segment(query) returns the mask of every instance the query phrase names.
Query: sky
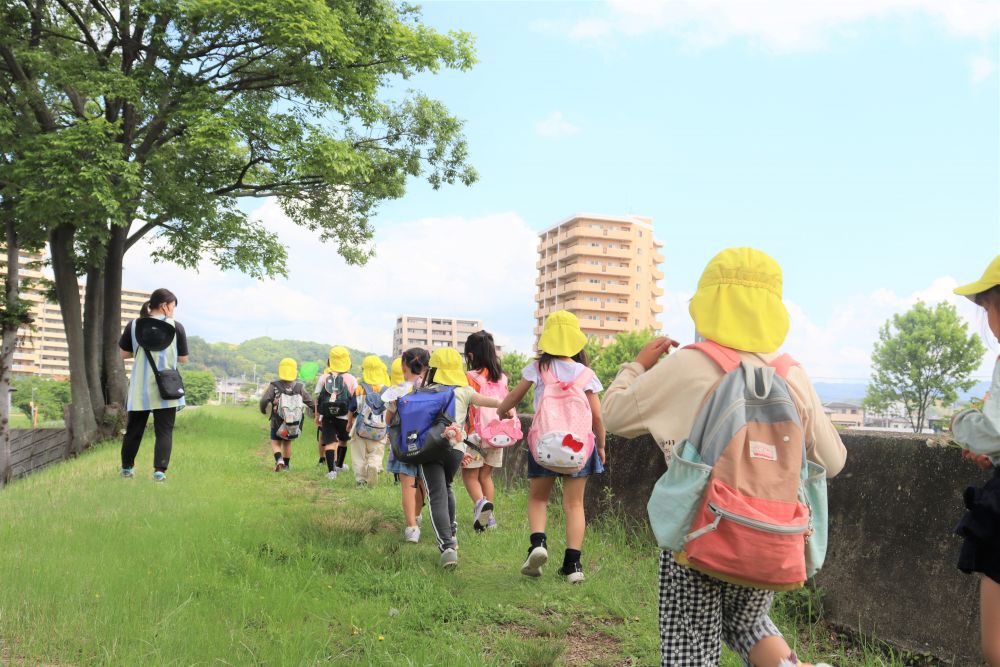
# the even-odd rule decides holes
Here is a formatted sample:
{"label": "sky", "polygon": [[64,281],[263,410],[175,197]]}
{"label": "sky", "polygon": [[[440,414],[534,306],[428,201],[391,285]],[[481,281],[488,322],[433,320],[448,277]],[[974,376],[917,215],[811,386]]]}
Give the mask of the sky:
{"label": "sky", "polygon": [[[275,201],[253,201],[253,215],[279,231],[290,258],[289,279],[259,281],[203,264],[197,273],[147,262],[139,245],[126,256],[124,285],[137,290],[167,286],[179,296],[178,316],[190,333],[214,341],[238,342],[257,336],[313,340],[389,354],[396,315],[407,313],[479,318],[509,350],[531,351],[537,233],[577,213],[650,216],[663,247],[663,331],[686,344],[694,335],[686,305],[708,260],[725,247],[749,245],[773,255],[784,271],[784,297],[793,322],[784,348],[798,358],[814,379],[864,381],[870,373],[870,352],[882,322],[919,300],[954,302],[972,330],[990,340],[984,319],[970,302],[950,294],[954,286],[977,279],[1000,247],[1000,0],[611,0],[607,2],[430,2],[423,4],[423,22],[439,30],[463,30],[475,35],[478,63],[469,71],[417,76],[404,84],[441,100],[462,120],[479,183],[432,188],[420,179],[411,180],[405,198],[384,204],[375,216],[377,256],[365,267],[348,267],[328,245],[288,222]],[[986,378],[999,347],[993,343],[976,376]]]}

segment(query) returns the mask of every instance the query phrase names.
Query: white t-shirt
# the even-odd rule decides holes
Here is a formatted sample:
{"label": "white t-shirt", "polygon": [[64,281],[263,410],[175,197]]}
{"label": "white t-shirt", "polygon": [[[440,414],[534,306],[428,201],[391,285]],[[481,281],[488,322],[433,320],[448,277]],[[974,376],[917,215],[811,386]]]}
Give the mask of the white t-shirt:
{"label": "white t-shirt", "polygon": [[[588,367],[576,361],[553,360],[548,369],[560,382],[572,382]],[[544,384],[537,360],[522,370],[522,378],[535,384],[534,406],[536,413],[544,390]],[[584,387],[584,391],[597,393],[603,391],[603,386],[595,374],[592,378]]]}

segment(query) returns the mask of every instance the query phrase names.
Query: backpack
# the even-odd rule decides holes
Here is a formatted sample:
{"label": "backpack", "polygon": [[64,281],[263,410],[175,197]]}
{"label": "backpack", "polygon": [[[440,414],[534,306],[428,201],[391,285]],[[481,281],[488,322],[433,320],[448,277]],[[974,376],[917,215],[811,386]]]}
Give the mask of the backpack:
{"label": "backpack", "polygon": [[281,423],[276,434],[283,440],[291,440],[297,438],[300,434],[304,411],[304,403],[300,391],[302,383],[298,382],[294,383],[291,389],[287,389],[277,381],[273,383],[278,392],[276,410],[279,419]]}
{"label": "backpack", "polygon": [[[520,421],[514,412],[511,418],[500,420],[496,408],[478,407],[473,411],[472,424],[473,432],[478,436],[480,444],[486,447],[499,448],[506,448],[517,444],[523,437]],[[503,400],[508,392],[506,375],[501,375],[500,381],[490,381],[486,372],[478,374],[471,371],[468,375],[479,387],[478,393],[484,396]]]}
{"label": "backpack", "polygon": [[318,398],[318,412],[323,417],[334,418],[347,416],[351,397],[342,374],[328,374]]}
{"label": "backpack", "polygon": [[356,431],[359,437],[370,440],[380,441],[385,437],[387,429],[385,417],[386,406],[380,394],[369,385],[362,382],[361,386],[365,393],[363,399],[359,401]]}
{"label": "backpack", "polygon": [[592,412],[584,388],[594,375],[592,370],[585,368],[573,382],[561,382],[548,367],[541,371],[541,379],[544,384],[544,389],[528,435],[529,449],[536,463],[554,472],[562,474],[573,474],[581,470],[594,452],[595,444],[592,422]]}
{"label": "backpack", "polygon": [[799,364],[786,354],[761,367],[743,362],[737,352],[710,341],[687,346],[708,355],[725,373],[701,407],[688,438],[675,446],[667,472],[657,481],[647,506],[650,521],[659,546],[675,551],[675,560],[711,576],[740,585],[771,590],[789,590],[799,587],[820,568],[825,557],[827,521],[826,470],[807,460],[802,424],[785,379],[790,368]]}
{"label": "backpack", "polygon": [[408,464],[417,464],[440,461],[453,446],[443,435],[444,429],[455,422],[455,403],[454,388],[446,385],[431,384],[415,388],[412,392],[400,397],[396,403],[396,412],[388,429],[390,443],[395,460]]}

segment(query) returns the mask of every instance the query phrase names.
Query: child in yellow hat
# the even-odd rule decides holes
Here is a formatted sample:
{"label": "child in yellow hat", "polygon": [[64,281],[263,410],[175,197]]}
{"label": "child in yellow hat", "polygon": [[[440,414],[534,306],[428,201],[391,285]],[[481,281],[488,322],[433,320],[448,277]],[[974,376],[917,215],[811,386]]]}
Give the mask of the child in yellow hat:
{"label": "child in yellow hat", "polygon": [[582,388],[589,402],[596,448],[581,470],[573,474],[561,474],[543,467],[528,456],[529,499],[528,504],[528,518],[531,531],[528,556],[521,568],[522,575],[539,578],[548,559],[546,528],[548,503],[556,478],[562,478],[564,512],[566,516],[566,546],[562,568],[557,572],[572,584],[585,580],[581,560],[586,521],[583,502],[588,476],[604,473],[605,447],[605,432],[598,395],[604,387],[589,369],[585,350],[587,340],[575,315],[567,311],[556,311],[547,317],[538,343],[539,357],[522,370],[522,380],[502,402],[498,412],[501,418],[508,418],[510,410],[522,400],[531,387],[535,386],[534,403],[536,414],[546,388],[545,379],[550,372],[559,383],[571,384],[587,372],[591,377]]}
{"label": "child in yellow hat", "polygon": [[267,408],[271,406],[270,423],[270,438],[272,451],[275,462],[275,473],[289,470],[291,461],[291,438],[283,437],[282,426],[282,420],[278,410],[279,400],[282,395],[296,395],[300,397],[303,404],[311,410],[315,410],[315,404],[306,389],[304,383],[298,381],[298,372],[296,360],[289,358],[285,358],[280,361],[278,369],[278,380],[271,382],[260,400],[259,407],[262,414],[267,414]]}
{"label": "child in yellow hat", "polygon": [[317,407],[315,421],[320,433],[320,446],[328,468],[327,479],[334,480],[339,472],[346,470],[345,462],[351,429],[350,401],[357,389],[357,378],[349,372],[352,365],[349,350],[342,346],[335,346],[330,349],[327,368],[323,374],[318,377],[314,392],[317,397]]}
{"label": "child in yellow hat", "polygon": [[376,486],[381,469],[385,450],[386,425],[385,404],[381,397],[383,390],[388,388],[390,380],[385,363],[376,355],[367,355],[362,362],[362,377],[357,386],[350,410],[355,427],[352,431],[351,446],[351,458],[357,487]]}
{"label": "child in yellow hat", "polygon": [[475,392],[469,385],[464,369],[461,355],[453,348],[436,348],[431,355],[424,381],[454,387],[455,422],[450,439],[453,447],[442,460],[421,464],[417,466],[427,494],[432,523],[440,552],[441,567],[452,568],[458,564],[456,507],[452,484],[454,477],[461,465],[471,460],[464,441],[464,427],[470,406],[497,407],[500,402],[496,399],[483,396]]}
{"label": "child in yellow hat", "polygon": [[[400,479],[402,505],[405,523],[404,530],[404,540],[409,543],[418,543],[420,538],[420,525],[425,496],[418,465],[404,463],[396,460],[390,447],[387,469]],[[395,401],[420,385],[427,368],[430,356],[429,352],[422,348],[416,347],[405,350],[399,359],[401,382],[395,382],[395,378],[391,377],[394,383],[392,387],[383,393],[382,398],[389,404],[387,421],[395,411]]]}
{"label": "child in yellow hat", "polygon": [[[746,664],[781,667],[798,664],[797,659],[768,615],[774,591],[746,587],[709,577],[675,561],[673,552],[663,550],[660,559],[660,623],[663,664],[673,664],[677,655],[683,655],[690,664],[719,664],[721,644],[717,639],[707,643],[694,640],[689,628],[706,637],[724,637]],[[789,318],[782,300],[782,273],[775,259],[753,248],[730,248],[717,254],[705,268],[689,307],[697,332],[712,345],[746,365],[763,366],[780,358],[776,352],[788,334]],[[719,365],[699,349],[682,349],[658,363],[677,343],[665,337],[654,339],[639,352],[634,362],[623,365],[602,401],[608,431],[631,439],[650,433],[669,459],[673,446],[688,438],[700,408],[724,374]],[[797,365],[788,366],[786,381],[805,435],[808,459],[825,467],[829,477],[837,474],[843,467],[847,453],[805,372]],[[730,603],[718,604],[721,595]]]}
{"label": "child in yellow hat", "polygon": [[[964,539],[958,562],[959,569],[968,574],[980,572],[981,646],[985,661],[992,666],[1000,665],[1000,536],[1000,478],[1000,358],[994,368],[990,389],[981,410],[969,409],[956,414],[952,424],[953,439],[964,447],[963,455],[984,469],[993,471],[992,479],[980,488],[970,487],[965,491],[964,498],[968,510],[963,517],[956,532]],[[996,256],[979,280],[955,289],[955,293],[967,297],[985,310],[990,330],[995,338],[1000,342],[1000,256]],[[994,535],[992,540],[983,535]]]}

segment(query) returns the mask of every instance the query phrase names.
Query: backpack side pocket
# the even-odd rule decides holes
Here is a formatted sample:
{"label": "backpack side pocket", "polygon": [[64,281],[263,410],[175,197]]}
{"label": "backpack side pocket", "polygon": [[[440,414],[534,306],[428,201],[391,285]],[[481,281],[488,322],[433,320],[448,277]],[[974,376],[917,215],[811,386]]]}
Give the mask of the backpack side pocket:
{"label": "backpack side pocket", "polygon": [[820,570],[825,560],[828,538],[827,474],[825,468],[810,461],[807,465],[807,477],[801,483],[801,493],[803,501],[810,509],[810,522],[812,531],[806,541],[805,552],[806,564],[806,576],[810,578]]}
{"label": "backpack side pocket", "polygon": [[693,521],[713,468],[703,462],[694,445],[686,439],[680,446],[674,447],[668,469],[657,482],[646,505],[651,526],[659,547],[679,552],[684,548],[685,538]]}

